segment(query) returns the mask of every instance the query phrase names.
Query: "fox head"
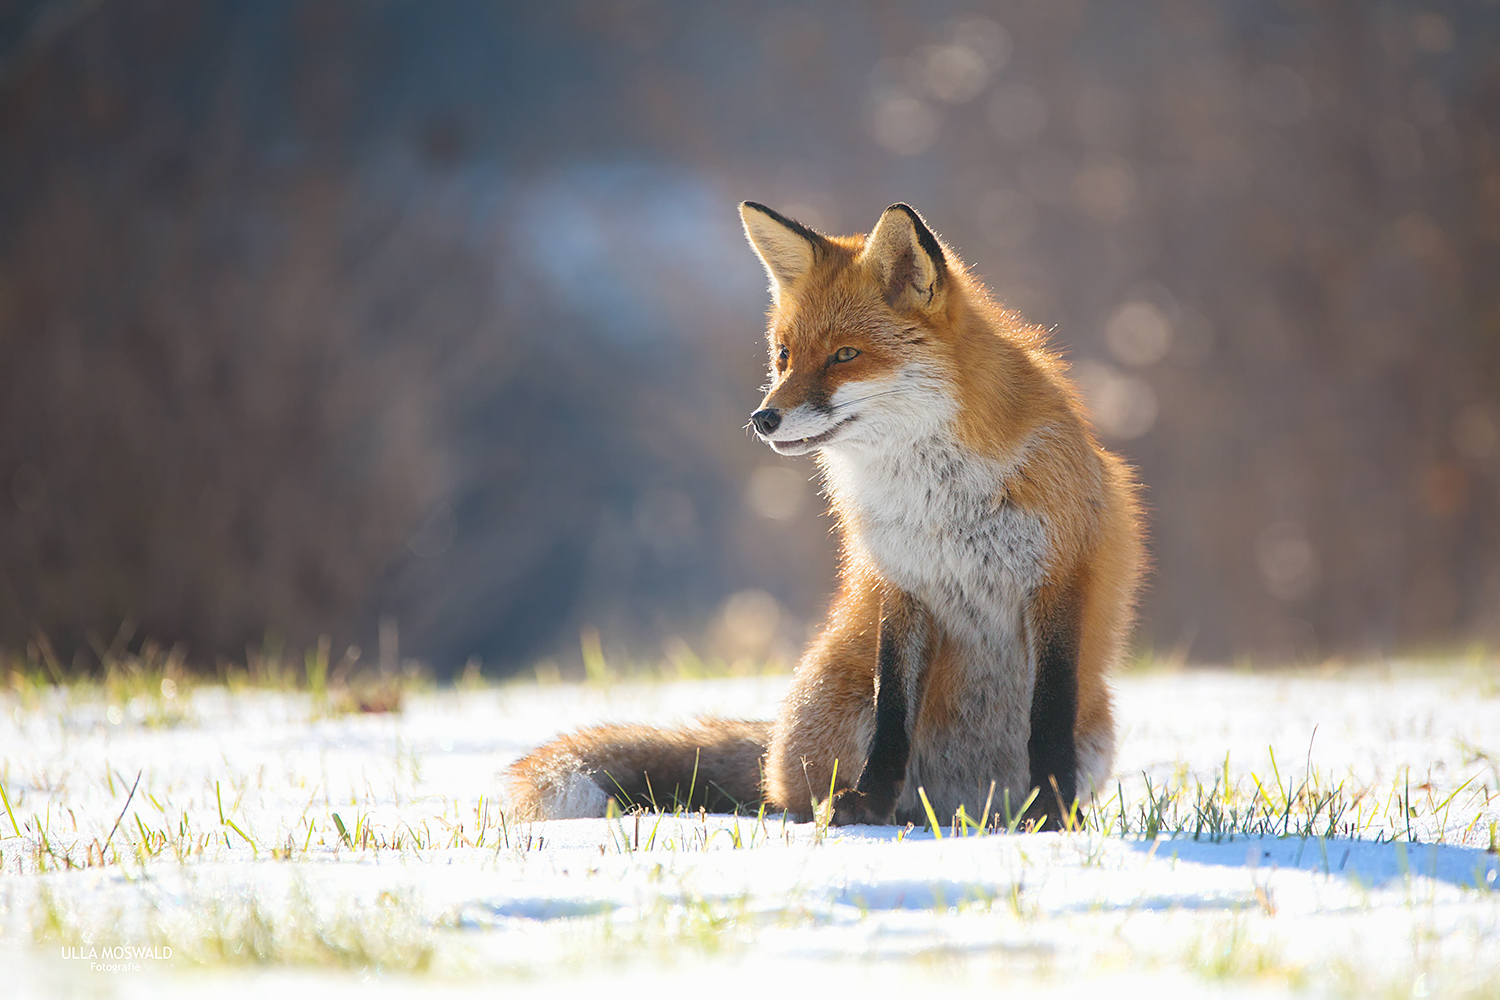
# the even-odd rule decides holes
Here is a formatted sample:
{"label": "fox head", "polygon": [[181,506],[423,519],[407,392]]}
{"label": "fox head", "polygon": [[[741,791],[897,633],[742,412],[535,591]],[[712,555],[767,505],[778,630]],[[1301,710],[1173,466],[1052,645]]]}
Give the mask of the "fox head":
{"label": "fox head", "polygon": [[744,202],[739,208],[748,238],[768,272],[773,303],[769,319],[770,387],[750,422],[759,436],[781,455],[800,455],[815,450],[890,446],[931,434],[951,418],[954,407],[955,315],[963,271],[915,211],[903,203],[887,208],[868,237],[828,237],[754,202]]}

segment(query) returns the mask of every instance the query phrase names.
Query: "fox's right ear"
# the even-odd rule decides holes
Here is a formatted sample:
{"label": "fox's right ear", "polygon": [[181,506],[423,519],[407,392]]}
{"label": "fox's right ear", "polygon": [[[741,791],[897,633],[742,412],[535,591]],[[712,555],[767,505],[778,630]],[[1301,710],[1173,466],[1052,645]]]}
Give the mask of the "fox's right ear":
{"label": "fox's right ear", "polygon": [[811,229],[758,203],[747,201],[738,206],[747,237],[767,270],[773,299],[779,303],[783,292],[813,267],[819,253],[826,244],[825,238]]}

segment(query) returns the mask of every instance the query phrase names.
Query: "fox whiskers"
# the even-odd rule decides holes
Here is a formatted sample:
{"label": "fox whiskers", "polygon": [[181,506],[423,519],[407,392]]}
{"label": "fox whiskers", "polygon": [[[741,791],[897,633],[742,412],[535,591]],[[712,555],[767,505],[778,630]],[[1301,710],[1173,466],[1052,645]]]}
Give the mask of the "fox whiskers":
{"label": "fox whiskers", "polygon": [[909,387],[897,387],[890,389],[872,393],[861,397],[843,402],[831,407],[830,412],[835,413],[848,407],[881,397],[897,394],[903,394],[912,391]]}

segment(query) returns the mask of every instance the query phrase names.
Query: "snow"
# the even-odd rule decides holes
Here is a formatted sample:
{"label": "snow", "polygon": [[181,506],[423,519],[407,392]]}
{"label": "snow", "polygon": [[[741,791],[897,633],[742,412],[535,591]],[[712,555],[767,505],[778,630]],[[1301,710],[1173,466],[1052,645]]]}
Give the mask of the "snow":
{"label": "snow", "polygon": [[[782,677],[597,686],[521,685],[412,694],[401,714],[319,717],[304,694],[202,688],[180,695],[180,725],[147,726],[160,702],[117,705],[69,691],[0,696],[0,775],[22,835],[0,814],[0,959],[14,996],[363,995],[527,995],[684,987],[742,996],[780,990],[1015,985],[1067,997],[1105,990],[1172,996],[1354,995],[1500,995],[1500,899],[1490,825],[1500,819],[1500,703],[1493,671],[1399,667],[1260,675],[1211,669],[1126,675],[1117,682],[1120,751],[1116,789],[1138,816],[1148,791],[1229,779],[1240,790],[1294,788],[1307,779],[1357,800],[1336,837],[1155,836],[1111,831],[961,837],[900,828],[825,828],[767,817],[649,815],[517,825],[501,818],[498,774],[510,760],[560,731],[602,721],[672,722],[702,713],[769,717],[787,681]],[[108,840],[111,864],[68,870]],[[113,961],[109,948],[145,947],[142,957]]]}

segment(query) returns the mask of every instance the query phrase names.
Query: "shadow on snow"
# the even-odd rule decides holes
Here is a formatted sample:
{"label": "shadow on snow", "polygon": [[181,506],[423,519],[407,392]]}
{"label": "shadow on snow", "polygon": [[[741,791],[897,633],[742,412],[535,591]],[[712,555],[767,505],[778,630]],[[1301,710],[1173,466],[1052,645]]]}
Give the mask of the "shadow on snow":
{"label": "shadow on snow", "polygon": [[1284,838],[1258,837],[1216,842],[1164,837],[1159,842],[1141,841],[1129,844],[1133,849],[1144,853],[1154,851],[1157,858],[1174,857],[1180,861],[1225,867],[1289,869],[1338,875],[1371,887],[1380,887],[1409,875],[1433,879],[1464,888],[1496,890],[1500,858],[1482,849],[1447,845],[1332,838]]}

